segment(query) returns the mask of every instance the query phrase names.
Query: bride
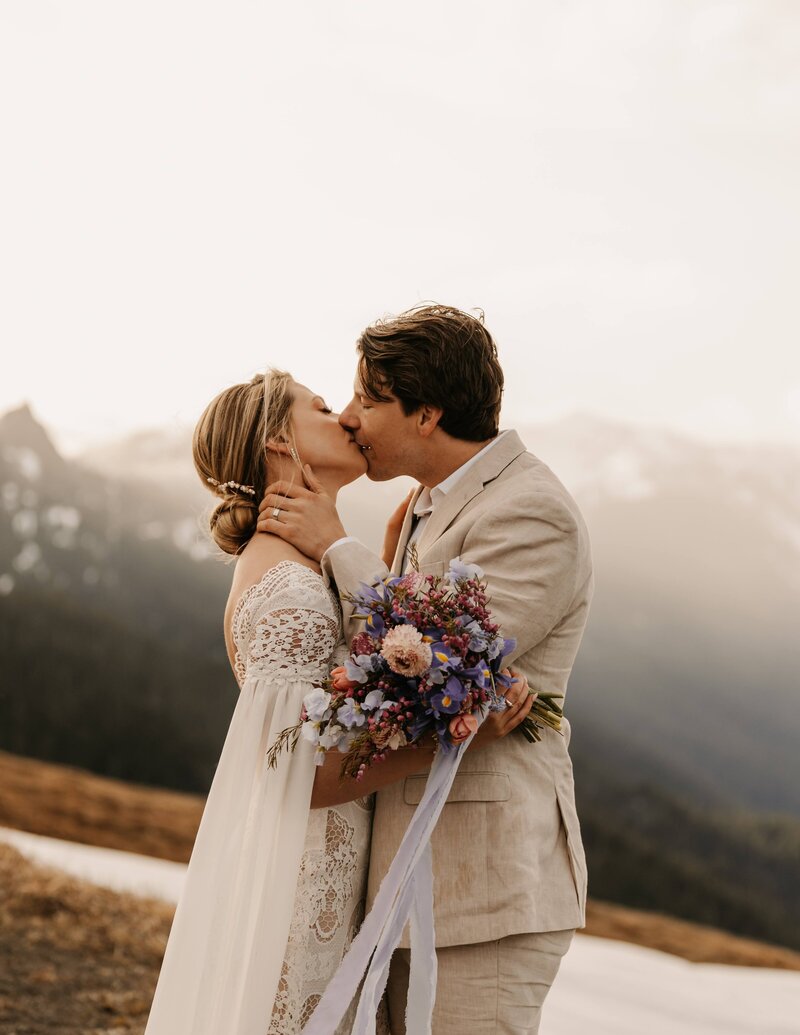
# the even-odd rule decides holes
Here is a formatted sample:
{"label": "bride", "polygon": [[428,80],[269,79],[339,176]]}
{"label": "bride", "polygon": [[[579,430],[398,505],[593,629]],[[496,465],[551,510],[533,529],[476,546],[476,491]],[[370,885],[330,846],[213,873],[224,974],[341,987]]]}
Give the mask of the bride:
{"label": "bride", "polygon": [[[255,534],[259,503],[269,482],[296,478],[334,498],[340,488],[364,474],[367,465],[359,447],[321,397],[276,369],[225,390],[209,404],[195,428],[193,451],[196,470],[219,500],[210,520],[212,537],[224,552],[238,556],[224,622],[226,644],[240,692],[201,821],[144,1035],[294,1035],[301,1032],[357,931],[363,915],[372,817],[372,791],[431,766],[433,746],[397,750],[359,782],[338,776],[340,760],[334,751],[319,768],[314,764],[312,744],[301,740],[294,753],[283,754],[275,770],[269,770],[264,757],[279,732],[297,721],[305,693],[346,657],[338,598],[315,562],[272,534]],[[520,678],[508,693],[509,711],[486,718],[470,750],[511,731],[526,714],[527,686]],[[392,551],[405,503],[387,527],[387,549]],[[336,1030],[341,1035],[351,1030],[353,1007]],[[379,1032],[389,1033],[385,1018],[379,1018]],[[316,472],[303,474],[306,463]]]}

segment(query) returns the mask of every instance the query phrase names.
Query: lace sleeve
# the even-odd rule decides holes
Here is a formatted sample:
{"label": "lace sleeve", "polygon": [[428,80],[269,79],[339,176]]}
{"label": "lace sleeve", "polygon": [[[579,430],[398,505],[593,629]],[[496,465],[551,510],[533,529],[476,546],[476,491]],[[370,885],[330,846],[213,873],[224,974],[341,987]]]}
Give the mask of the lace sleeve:
{"label": "lace sleeve", "polygon": [[276,675],[307,680],[317,679],[327,674],[329,663],[340,637],[340,614],[337,601],[320,575],[300,563],[285,560],[269,570],[259,582],[244,593],[235,610],[232,625],[233,638],[236,649],[234,669],[240,686],[247,677]]}

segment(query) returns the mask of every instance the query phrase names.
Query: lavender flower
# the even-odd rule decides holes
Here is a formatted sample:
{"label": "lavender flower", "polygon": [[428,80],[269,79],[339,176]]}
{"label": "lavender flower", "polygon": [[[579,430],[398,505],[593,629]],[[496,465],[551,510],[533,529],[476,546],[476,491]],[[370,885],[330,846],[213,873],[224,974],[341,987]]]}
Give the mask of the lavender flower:
{"label": "lavender flower", "polygon": [[365,721],[365,716],[360,707],[352,698],[348,698],[344,702],[337,710],[337,719],[345,728],[350,729],[354,726],[362,726]]}
{"label": "lavender flower", "polygon": [[370,675],[381,672],[381,660],[378,654],[365,655],[347,658],[344,666],[348,677],[351,681],[362,684],[367,682]]}
{"label": "lavender flower", "polygon": [[453,584],[460,579],[472,579],[479,580],[483,579],[484,575],[483,571],[478,565],[462,562],[460,558],[456,558],[450,561],[449,569],[444,577]]}
{"label": "lavender flower", "polygon": [[365,697],[362,703],[362,708],[371,711],[376,709],[383,704],[385,694],[379,690],[371,690]]}

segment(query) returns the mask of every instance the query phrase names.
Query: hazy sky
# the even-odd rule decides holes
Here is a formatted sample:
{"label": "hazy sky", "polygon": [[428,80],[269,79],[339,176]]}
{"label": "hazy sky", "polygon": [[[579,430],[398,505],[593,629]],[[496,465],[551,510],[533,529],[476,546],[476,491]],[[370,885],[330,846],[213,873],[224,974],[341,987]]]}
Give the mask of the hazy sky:
{"label": "hazy sky", "polygon": [[68,446],[145,425],[193,421],[213,393],[271,363],[287,367],[338,407],[349,397],[356,333],[374,317],[429,299],[484,309],[508,377],[504,423],[529,422],[578,410],[677,428],[714,439],[776,439],[800,443],[800,359],[797,287],[800,270],[800,5],[792,0],[546,0],[377,3],[319,0],[314,3],[0,0],[0,343],[0,412],[26,398]]}

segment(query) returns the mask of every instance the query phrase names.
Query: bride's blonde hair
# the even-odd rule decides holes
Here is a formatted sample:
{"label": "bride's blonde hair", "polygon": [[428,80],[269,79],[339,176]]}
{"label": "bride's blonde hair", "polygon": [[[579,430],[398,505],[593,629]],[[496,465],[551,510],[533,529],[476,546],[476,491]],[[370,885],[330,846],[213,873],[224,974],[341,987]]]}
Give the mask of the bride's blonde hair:
{"label": "bride's blonde hair", "polygon": [[254,376],[250,382],[234,385],[223,391],[208,405],[197,423],[193,437],[193,456],[195,467],[202,481],[220,500],[209,519],[211,535],[219,547],[228,554],[237,555],[256,531],[259,504],[269,483],[267,443],[271,440],[286,441],[296,451],[291,416],[293,378],[284,371],[270,369],[265,373]]}

